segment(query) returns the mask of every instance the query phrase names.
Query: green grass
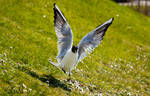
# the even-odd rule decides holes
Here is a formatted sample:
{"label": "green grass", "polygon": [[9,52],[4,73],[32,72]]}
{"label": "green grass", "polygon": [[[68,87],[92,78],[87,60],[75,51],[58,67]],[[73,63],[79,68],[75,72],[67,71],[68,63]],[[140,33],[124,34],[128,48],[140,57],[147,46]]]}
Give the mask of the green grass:
{"label": "green grass", "polygon": [[[133,96],[137,95],[142,96],[150,96],[150,27],[150,18],[145,16],[126,7],[120,6],[113,2],[109,0],[48,0],[0,0],[0,69],[0,95],[5,96],[13,95],[17,96],[24,95],[44,96],[51,95],[55,96],[66,95],[95,95],[101,92],[105,96],[109,95],[120,96]],[[72,79],[76,82],[72,86],[69,82],[65,82],[68,76],[60,71],[54,67],[48,62],[49,58],[54,59],[57,54],[57,38],[55,34],[53,20],[53,3],[56,3],[64,13],[73,31],[74,37],[74,44],[77,45],[83,36],[84,36],[98,25],[103,23],[112,17],[116,18],[113,23],[108,30],[100,46],[96,48],[94,52],[83,60],[83,63],[79,63],[76,70],[72,71]],[[79,83],[80,89],[78,88],[77,83]]]}

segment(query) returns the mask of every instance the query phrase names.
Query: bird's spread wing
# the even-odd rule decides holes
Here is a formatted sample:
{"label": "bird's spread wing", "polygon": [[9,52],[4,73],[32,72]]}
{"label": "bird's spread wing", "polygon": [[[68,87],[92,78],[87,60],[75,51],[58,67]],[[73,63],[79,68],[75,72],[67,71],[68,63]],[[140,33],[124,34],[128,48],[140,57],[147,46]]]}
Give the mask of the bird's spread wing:
{"label": "bird's spread wing", "polygon": [[[100,43],[103,38],[103,36],[104,36],[107,29],[111,24],[113,20],[113,18],[111,18],[111,19],[107,21],[103,24],[99,26],[95,29],[89,33],[79,42],[78,47],[79,48],[78,53],[78,62],[82,60],[86,55],[88,53],[93,52],[91,51],[95,49],[93,48],[96,48]],[[75,67],[77,64],[76,62],[76,64]]]}
{"label": "bird's spread wing", "polygon": [[63,58],[67,51],[71,48],[73,40],[72,32],[70,27],[67,21],[62,13],[56,4],[54,4],[54,24],[56,33],[58,40],[58,54],[57,59],[59,63]]}

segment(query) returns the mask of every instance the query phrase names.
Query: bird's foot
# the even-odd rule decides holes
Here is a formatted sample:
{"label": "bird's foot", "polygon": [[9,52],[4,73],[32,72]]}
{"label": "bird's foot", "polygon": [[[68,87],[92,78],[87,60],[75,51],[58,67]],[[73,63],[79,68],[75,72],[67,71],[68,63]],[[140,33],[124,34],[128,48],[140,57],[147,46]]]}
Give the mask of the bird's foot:
{"label": "bird's foot", "polygon": [[67,80],[69,83],[71,80],[70,76]]}
{"label": "bird's foot", "polygon": [[60,70],[61,70],[59,64],[59,63],[52,62],[52,60],[50,58],[49,61],[52,65],[56,67]]}
{"label": "bird's foot", "polygon": [[69,72],[69,79],[68,77],[67,81],[71,81],[71,72]]}
{"label": "bird's foot", "polygon": [[52,62],[51,58],[50,60],[49,58],[49,62]]}

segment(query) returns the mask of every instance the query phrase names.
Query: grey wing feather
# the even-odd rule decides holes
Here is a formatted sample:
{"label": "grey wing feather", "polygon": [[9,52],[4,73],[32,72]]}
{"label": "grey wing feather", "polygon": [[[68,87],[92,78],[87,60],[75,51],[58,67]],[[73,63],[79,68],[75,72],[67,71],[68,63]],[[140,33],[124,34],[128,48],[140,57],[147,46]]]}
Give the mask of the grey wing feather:
{"label": "grey wing feather", "polygon": [[67,21],[62,13],[56,4],[54,4],[54,24],[56,33],[58,40],[58,53],[57,60],[60,62],[63,58],[67,51],[71,48],[73,40],[72,32],[70,27]]}
{"label": "grey wing feather", "polygon": [[[107,29],[111,24],[113,20],[113,18],[111,18],[111,19],[107,21],[103,24],[99,26],[95,29],[89,33],[79,42],[78,47],[79,48],[78,53],[79,57],[78,55],[78,62],[82,60],[87,54],[87,53],[91,53],[94,49],[95,48],[98,46],[103,38],[103,35],[104,37],[106,30],[107,32]],[[77,64],[76,62],[76,64],[75,67]]]}

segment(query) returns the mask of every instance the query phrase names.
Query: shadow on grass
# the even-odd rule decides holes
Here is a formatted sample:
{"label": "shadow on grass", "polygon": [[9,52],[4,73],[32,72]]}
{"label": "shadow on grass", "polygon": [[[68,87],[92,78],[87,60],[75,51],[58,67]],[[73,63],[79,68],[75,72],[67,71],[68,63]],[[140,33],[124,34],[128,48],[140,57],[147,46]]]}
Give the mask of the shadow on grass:
{"label": "shadow on grass", "polygon": [[61,81],[55,78],[51,75],[47,75],[43,74],[42,76],[39,75],[35,72],[28,69],[23,70],[28,74],[35,78],[36,78],[45,83],[46,83],[51,87],[58,87],[62,88],[62,89],[70,92],[71,91],[69,87]]}

